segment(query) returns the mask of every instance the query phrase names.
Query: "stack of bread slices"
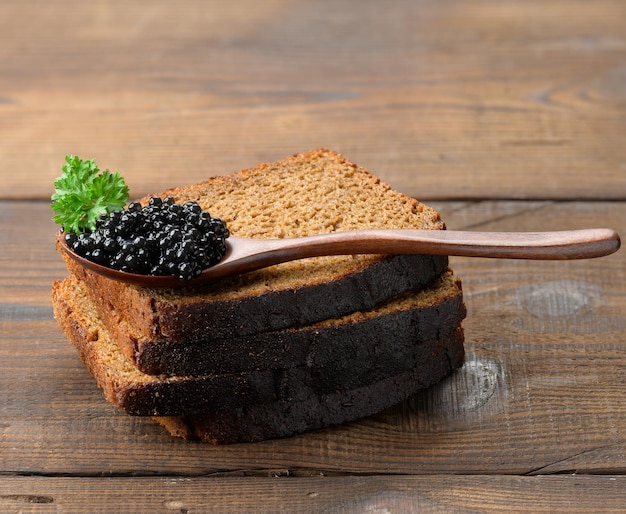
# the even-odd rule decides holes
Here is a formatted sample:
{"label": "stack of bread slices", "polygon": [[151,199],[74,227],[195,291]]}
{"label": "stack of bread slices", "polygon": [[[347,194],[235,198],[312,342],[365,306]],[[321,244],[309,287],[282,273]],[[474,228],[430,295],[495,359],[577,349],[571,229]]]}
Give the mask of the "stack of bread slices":
{"label": "stack of bread slices", "polygon": [[[310,258],[278,265],[212,283],[179,289],[151,289],[122,283],[100,276],[67,259],[69,276],[53,284],[53,305],[56,319],[109,401],[132,415],[153,417],[174,435],[222,444],[284,437],[370,416],[437,382],[462,365],[464,355],[462,321],[465,316],[460,280],[451,273],[446,256],[408,255],[351,255]],[[376,228],[445,230],[438,212],[392,189],[374,176],[331,150],[318,150],[226,176],[215,177],[203,183],[162,192],[158,196],[173,196],[179,204],[193,199],[213,215],[225,219],[232,235],[254,238],[291,238],[335,231]]]}

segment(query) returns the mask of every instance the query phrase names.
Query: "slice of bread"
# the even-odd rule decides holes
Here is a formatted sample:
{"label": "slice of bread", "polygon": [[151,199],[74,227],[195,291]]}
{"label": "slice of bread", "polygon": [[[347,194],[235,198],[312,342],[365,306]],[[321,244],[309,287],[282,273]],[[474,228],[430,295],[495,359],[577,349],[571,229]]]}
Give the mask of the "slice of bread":
{"label": "slice of bread", "polygon": [[[448,272],[432,287],[366,312],[324,322],[311,329],[308,335],[301,338],[298,330],[284,333],[281,340],[271,351],[279,361],[278,365],[260,355],[250,357],[255,364],[250,371],[193,376],[148,375],[140,371],[127,359],[99,316],[84,283],[71,276],[54,283],[52,296],[55,317],[109,401],[131,414],[153,416],[175,416],[201,413],[214,410],[233,411],[238,408],[275,402],[309,401],[314,397],[361,388],[393,376],[405,374],[414,378],[405,386],[412,390],[435,382],[450,372],[449,352],[462,353],[463,340],[460,322],[465,315],[460,282]],[[290,351],[291,342],[310,346],[297,351],[300,361],[289,358],[280,363],[280,351]],[[315,331],[327,333],[323,342],[316,341]],[[229,351],[238,352],[236,348],[223,347],[224,359]],[[440,311],[450,310],[449,316],[442,320]],[[247,343],[249,348],[254,348],[254,337]],[[351,331],[360,335],[351,338]]]}
{"label": "slice of bread", "polygon": [[[366,310],[405,292],[422,288],[447,269],[447,257],[414,255],[356,255],[312,258],[282,264],[208,285],[178,290],[156,290],[131,286],[96,275],[68,261],[69,270],[86,283],[99,312],[111,321],[109,327],[125,323],[133,333],[116,334],[125,356],[141,364],[148,358],[146,353],[153,341],[189,342],[231,338],[308,325],[361,310]],[[445,226],[436,211],[395,191],[365,170],[332,151],[318,150],[310,153],[294,155],[281,161],[226,176],[215,177],[201,184],[164,191],[160,196],[171,195],[179,202],[194,200],[211,213],[224,219],[233,235],[254,238],[287,238],[354,229],[382,228],[443,230]]]}
{"label": "slice of bread", "polygon": [[215,444],[245,443],[285,437],[360,419],[377,413],[402,401],[421,390],[437,382],[461,366],[464,358],[463,331],[459,328],[442,341],[442,351],[425,354],[423,359],[414,364],[413,368],[395,375],[382,378],[372,383],[348,389],[330,391],[319,394],[311,394],[293,401],[280,400],[263,404],[257,404],[231,409],[211,409],[205,413],[191,416],[165,417],[152,418],[166,428],[171,435],[188,439],[197,439]]}
{"label": "slice of bread", "polygon": [[[457,327],[465,316],[460,280],[448,271],[434,280],[425,294],[417,295],[413,292],[407,292],[370,310],[357,312],[306,326],[223,339],[208,339],[190,342],[162,339],[145,342],[139,339],[135,331],[126,320],[117,318],[115,310],[96,305],[96,310],[115,341],[133,341],[132,357],[124,353],[140,371],[153,375],[182,375],[186,376],[243,372],[264,369],[278,369],[309,365],[325,365],[332,362],[349,360],[355,356],[367,356],[376,352],[386,359],[390,353],[397,353],[401,346],[416,340],[431,340],[448,327]],[[389,338],[389,333],[403,334],[402,338],[395,340]]]}

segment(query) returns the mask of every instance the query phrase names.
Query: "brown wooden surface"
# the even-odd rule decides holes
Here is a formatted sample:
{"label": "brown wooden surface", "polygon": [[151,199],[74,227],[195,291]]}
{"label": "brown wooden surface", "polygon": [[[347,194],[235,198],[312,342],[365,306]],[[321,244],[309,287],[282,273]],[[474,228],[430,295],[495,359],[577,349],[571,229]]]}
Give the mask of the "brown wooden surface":
{"label": "brown wooden surface", "polygon": [[[262,513],[291,512],[309,512],[335,514],[416,512],[428,514],[456,512],[473,513],[531,512],[536,513],[609,513],[622,511],[626,476],[552,476],[530,477],[508,476],[459,476],[441,475],[434,478],[426,476],[314,477],[281,478],[278,472],[269,477],[151,478],[109,478],[13,478],[0,483],[0,508],[5,512],[37,513],[44,512],[130,512],[139,514],[212,512],[227,513],[247,512]],[[596,496],[587,494],[592,489],[603,497],[599,504]]]}
{"label": "brown wooden surface", "polygon": [[455,376],[402,404],[358,422],[277,441],[220,447],[175,440],[150,420],[129,417],[108,404],[52,318],[50,286],[67,272],[56,252],[48,198],[66,152],[96,158],[101,166],[122,170],[135,196],[324,146],[338,150],[401,190],[438,208],[450,229],[501,230],[554,230],[607,226],[626,234],[626,5],[623,1],[450,0],[302,2],[29,1],[0,2],[0,460],[0,512],[417,512],[618,512],[626,507],[626,251],[593,261],[541,262],[452,258],[452,267],[463,280],[468,316],[465,322],[467,363]]}
{"label": "brown wooden surface", "polygon": [[341,151],[406,192],[422,197],[611,198],[621,199],[626,183],[626,96],[624,92],[626,3],[621,0],[401,0],[323,1],[219,1],[183,0],[175,5],[161,0],[101,0],[96,7],[78,0],[6,0],[0,3],[0,134],[5,195],[17,199],[47,196],[65,153],[96,157],[102,166],[124,170],[135,193],[141,194],[278,159],[291,153],[323,146]]}

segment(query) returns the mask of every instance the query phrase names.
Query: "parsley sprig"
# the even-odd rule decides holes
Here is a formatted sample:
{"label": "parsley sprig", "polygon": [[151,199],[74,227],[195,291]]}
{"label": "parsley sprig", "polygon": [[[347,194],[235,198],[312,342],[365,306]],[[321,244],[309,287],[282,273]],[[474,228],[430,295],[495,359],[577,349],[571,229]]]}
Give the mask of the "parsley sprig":
{"label": "parsley sprig", "polygon": [[97,220],[103,215],[123,208],[129,197],[129,189],[119,171],[114,174],[107,170],[100,172],[95,160],[83,160],[76,156],[69,155],[65,157],[66,164],[62,167],[63,173],[54,183],[55,191],[51,198],[52,202],[52,208],[55,213],[53,220],[62,226],[65,232],[72,232],[77,233],[95,230]]}

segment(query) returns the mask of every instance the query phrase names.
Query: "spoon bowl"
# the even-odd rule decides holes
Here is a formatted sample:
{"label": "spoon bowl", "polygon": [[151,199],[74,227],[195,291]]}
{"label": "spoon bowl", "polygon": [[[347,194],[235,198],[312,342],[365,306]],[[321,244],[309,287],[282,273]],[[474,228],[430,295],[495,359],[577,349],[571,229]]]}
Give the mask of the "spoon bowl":
{"label": "spoon bowl", "polygon": [[281,263],[304,258],[333,255],[374,254],[420,254],[496,258],[551,260],[565,260],[593,258],[609,255],[620,248],[620,237],[613,229],[599,228],[578,230],[547,232],[483,232],[436,230],[398,230],[378,229],[336,232],[299,238],[283,239],[248,239],[231,236],[226,242],[227,252],[220,262],[207,268],[197,278],[184,282],[173,276],[159,276],[128,273],[97,264],[75,253],[66,243],[62,232],[57,235],[58,245],[66,255],[84,267],[108,278],[145,287],[159,287],[178,288],[212,281]]}

